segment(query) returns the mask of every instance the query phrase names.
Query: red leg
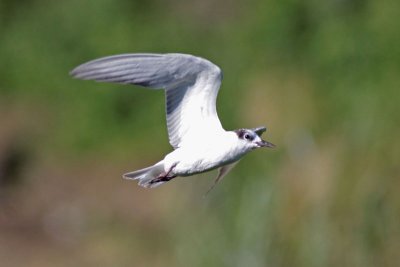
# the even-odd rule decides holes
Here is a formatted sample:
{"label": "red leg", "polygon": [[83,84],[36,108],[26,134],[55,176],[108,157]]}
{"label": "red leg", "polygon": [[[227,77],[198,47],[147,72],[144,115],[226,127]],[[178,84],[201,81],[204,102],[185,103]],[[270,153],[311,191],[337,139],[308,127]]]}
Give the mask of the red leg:
{"label": "red leg", "polygon": [[170,174],[175,166],[177,165],[177,163],[173,165],[172,165],[170,169],[165,173],[166,172],[161,173],[158,177],[150,181],[150,184],[152,184],[160,182],[165,182],[169,181],[177,176],[175,175],[170,175]]}

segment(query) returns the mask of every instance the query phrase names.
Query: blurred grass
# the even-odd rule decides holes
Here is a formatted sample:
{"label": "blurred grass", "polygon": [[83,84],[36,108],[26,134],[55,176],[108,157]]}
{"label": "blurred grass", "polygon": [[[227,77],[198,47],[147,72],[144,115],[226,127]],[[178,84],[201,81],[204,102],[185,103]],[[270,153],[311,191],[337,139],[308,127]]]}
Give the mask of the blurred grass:
{"label": "blurred grass", "polygon": [[[353,0],[341,1],[258,1],[236,2],[229,0],[188,2],[180,0],[161,1],[91,0],[85,1],[3,0],[0,5],[0,260],[4,266],[342,266],[399,266],[400,222],[399,176],[400,144],[398,137],[400,126],[400,77],[399,2],[394,0],[372,1]],[[67,73],[77,65],[93,58],[125,52],[179,52],[200,55],[218,64],[224,70],[224,79],[218,102],[219,115],[226,130],[268,124],[268,140],[279,145],[274,151],[258,151],[247,156],[223,182],[206,198],[202,197],[214,177],[213,173],[189,179],[179,179],[155,190],[145,190],[120,178],[121,173],[150,165],[170,150],[164,120],[164,97],[161,91],[151,92],[135,87],[77,81],[70,78]]]}

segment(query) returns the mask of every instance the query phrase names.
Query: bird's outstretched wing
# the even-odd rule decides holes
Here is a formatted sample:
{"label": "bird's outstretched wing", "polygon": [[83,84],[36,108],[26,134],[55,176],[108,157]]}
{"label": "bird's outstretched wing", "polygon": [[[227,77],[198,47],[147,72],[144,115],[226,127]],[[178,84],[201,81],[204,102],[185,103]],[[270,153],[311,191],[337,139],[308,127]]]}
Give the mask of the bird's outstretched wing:
{"label": "bird's outstretched wing", "polygon": [[86,80],[94,80],[102,82],[111,82],[123,84],[133,84],[155,89],[165,89],[166,95],[166,110],[167,124],[170,144],[175,148],[179,147],[185,142],[190,142],[209,136],[223,130],[216,111],[216,100],[222,78],[222,74],[220,68],[209,61],[202,58],[184,54],[123,54],[98,59],[88,62],[77,67],[70,73],[73,77]]}
{"label": "bird's outstretched wing", "polygon": [[219,170],[218,174],[214,181],[214,182],[205,194],[205,196],[217,185],[219,181],[233,169],[239,161],[237,161],[228,165],[222,166]]}

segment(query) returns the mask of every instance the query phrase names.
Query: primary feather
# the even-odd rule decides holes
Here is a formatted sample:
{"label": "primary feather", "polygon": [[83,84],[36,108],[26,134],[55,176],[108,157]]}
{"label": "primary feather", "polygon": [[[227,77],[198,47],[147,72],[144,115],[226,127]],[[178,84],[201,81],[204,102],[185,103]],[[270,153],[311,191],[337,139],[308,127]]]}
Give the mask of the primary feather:
{"label": "primary feather", "polygon": [[78,66],[71,73],[75,78],[125,84],[133,84],[155,89],[165,89],[166,95],[166,117],[170,144],[175,148],[179,147],[185,142],[190,142],[211,132],[219,132],[223,130],[216,111],[216,100],[222,77],[221,69],[209,61],[198,57],[182,54],[125,54],[97,59]]}

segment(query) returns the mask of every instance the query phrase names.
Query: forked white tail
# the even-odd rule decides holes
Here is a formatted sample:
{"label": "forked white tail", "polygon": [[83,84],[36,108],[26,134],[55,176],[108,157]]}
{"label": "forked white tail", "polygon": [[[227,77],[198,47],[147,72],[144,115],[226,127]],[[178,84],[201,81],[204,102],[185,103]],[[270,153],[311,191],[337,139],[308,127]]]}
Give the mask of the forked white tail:
{"label": "forked white tail", "polygon": [[146,168],[131,172],[127,173],[123,175],[123,178],[128,179],[135,180],[139,180],[139,185],[143,187],[150,188],[156,187],[164,183],[165,182],[162,182],[150,183],[155,179],[161,174],[165,172],[164,167],[164,163],[165,162],[161,161],[154,165]]}

